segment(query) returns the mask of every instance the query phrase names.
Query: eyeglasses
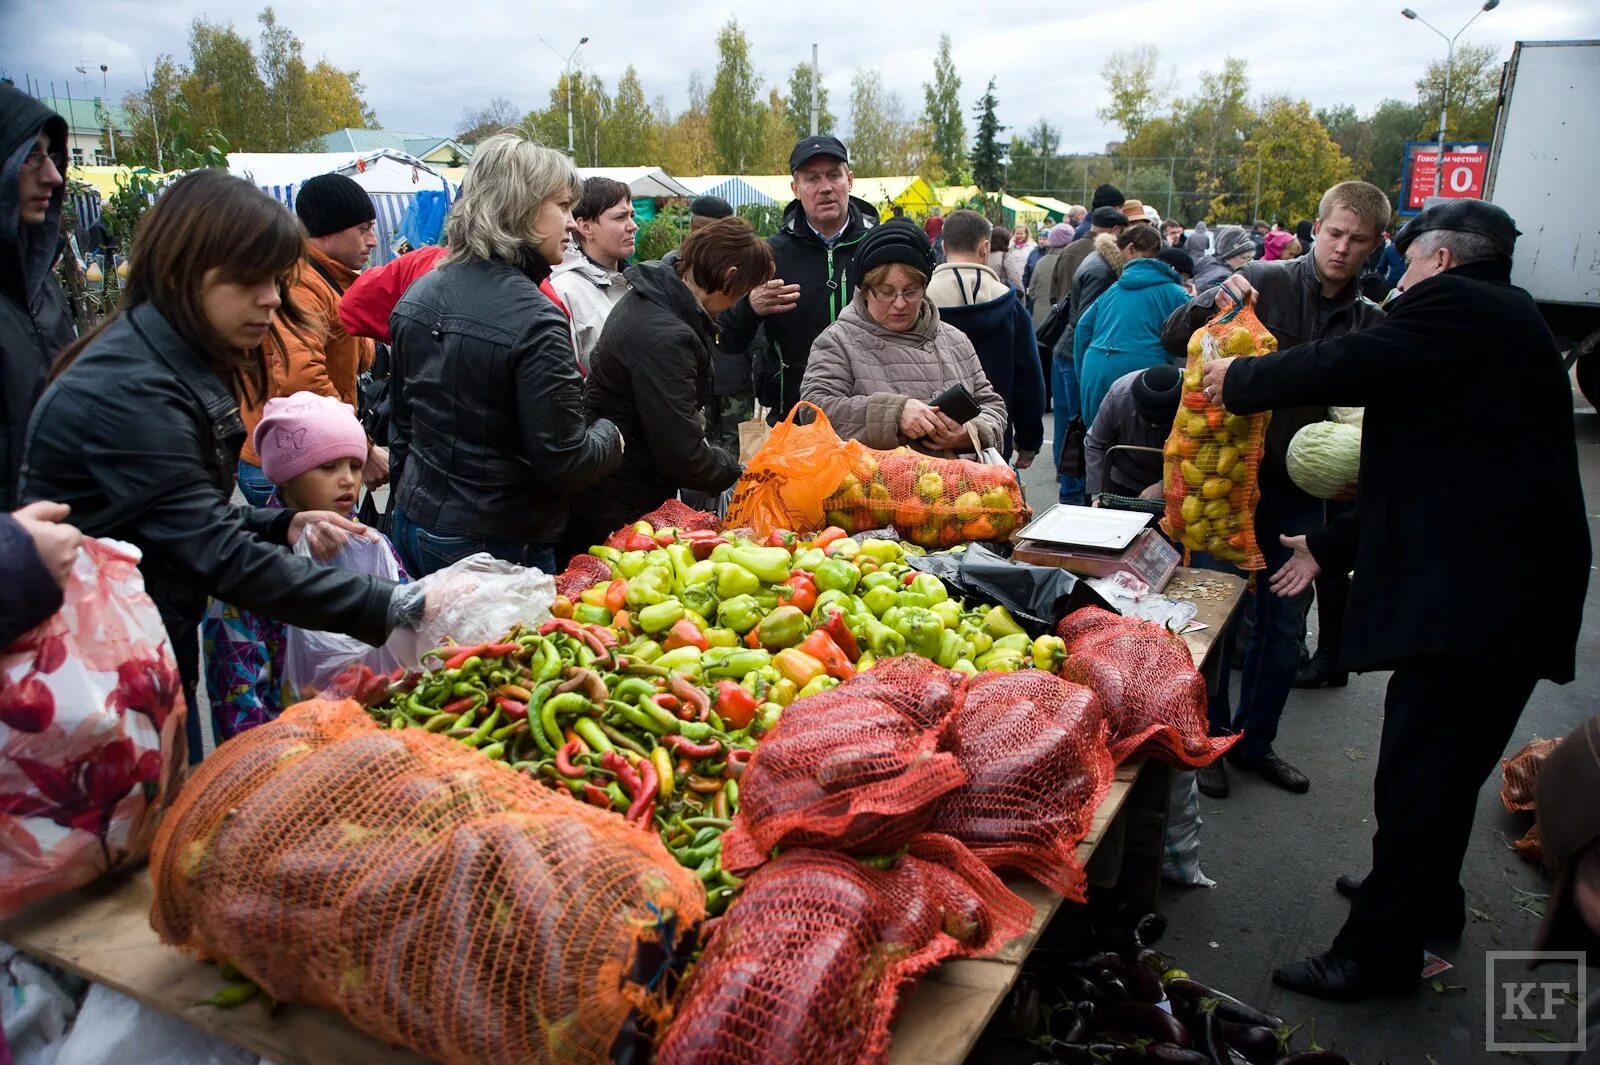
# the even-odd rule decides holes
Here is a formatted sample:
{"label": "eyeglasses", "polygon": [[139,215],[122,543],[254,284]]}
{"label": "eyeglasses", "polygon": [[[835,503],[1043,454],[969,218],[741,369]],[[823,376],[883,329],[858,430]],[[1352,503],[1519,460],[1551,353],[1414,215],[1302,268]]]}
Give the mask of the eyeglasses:
{"label": "eyeglasses", "polygon": [[868,286],[868,293],[888,305],[902,300],[907,303],[919,303],[925,292],[925,287],[917,286],[897,292],[892,291],[884,292]]}
{"label": "eyeglasses", "polygon": [[40,170],[48,160],[59,173],[64,174],[66,169],[65,157],[57,154],[44,151],[36,148],[25,157],[22,165],[24,169],[33,170]]}

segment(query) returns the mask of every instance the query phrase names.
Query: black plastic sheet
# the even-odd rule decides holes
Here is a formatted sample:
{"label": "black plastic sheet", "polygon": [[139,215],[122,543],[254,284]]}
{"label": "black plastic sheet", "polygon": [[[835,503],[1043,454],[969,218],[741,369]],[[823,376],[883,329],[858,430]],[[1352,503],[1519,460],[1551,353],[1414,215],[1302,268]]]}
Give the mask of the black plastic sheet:
{"label": "black plastic sheet", "polygon": [[1060,618],[1085,605],[1116,611],[1085,581],[1062,568],[1014,562],[984,544],[972,544],[965,549],[907,557],[907,563],[917,570],[939,576],[958,596],[1004,606],[1031,636],[1052,635]]}

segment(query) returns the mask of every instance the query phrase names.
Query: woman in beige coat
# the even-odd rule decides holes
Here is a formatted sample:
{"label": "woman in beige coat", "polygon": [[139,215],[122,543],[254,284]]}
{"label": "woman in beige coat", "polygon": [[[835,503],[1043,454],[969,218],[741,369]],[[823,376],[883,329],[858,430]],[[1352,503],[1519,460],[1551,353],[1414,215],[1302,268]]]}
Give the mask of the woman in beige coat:
{"label": "woman in beige coat", "polygon": [[839,434],[885,451],[905,444],[926,453],[949,457],[974,451],[968,427],[931,406],[931,401],[955,384],[963,384],[978,403],[981,412],[971,423],[980,447],[999,447],[1008,419],[1005,403],[987,378],[972,344],[961,331],[940,321],[937,308],[924,294],[933,266],[931,245],[922,231],[909,223],[891,221],[869,231],[856,250],[851,266],[854,299],[813,344],[801,388],[801,399],[822,408]]}

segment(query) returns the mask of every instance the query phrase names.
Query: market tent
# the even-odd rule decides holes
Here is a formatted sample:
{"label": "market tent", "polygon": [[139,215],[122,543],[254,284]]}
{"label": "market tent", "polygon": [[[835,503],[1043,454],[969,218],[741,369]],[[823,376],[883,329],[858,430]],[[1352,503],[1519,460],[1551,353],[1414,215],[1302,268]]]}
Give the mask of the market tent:
{"label": "market tent", "polygon": [[900,206],[907,215],[919,218],[928,217],[934,207],[942,206],[941,201],[930,184],[916,175],[872,178],[857,177],[854,181],[852,194],[879,207],[882,220],[891,217],[893,206]]}
{"label": "market tent", "polygon": [[[90,186],[103,198],[108,198],[118,190],[119,181],[125,183],[133,174],[160,181],[169,176],[146,167],[135,168],[122,165],[106,165],[102,166],[79,166],[69,167],[66,176],[69,181],[81,182]],[[170,176],[174,176],[181,172],[175,171]]]}
{"label": "market tent", "polygon": [[1000,199],[1002,212],[1006,225],[1015,226],[1021,224],[1039,225],[1045,222],[1046,218],[1045,208],[1001,192]]}
{"label": "market tent", "polygon": [[680,183],[691,189],[695,196],[712,195],[721,197],[735,208],[747,205],[766,206],[775,205],[778,201],[755,187],[743,178],[729,175],[703,175],[705,176],[679,178]]}
{"label": "market tent", "polygon": [[770,198],[777,205],[786,207],[795,198],[791,187],[793,178],[790,174],[761,175],[738,175],[739,179]]}
{"label": "market tent", "polygon": [[970,207],[973,201],[983,195],[977,185],[967,185],[961,186],[951,185],[939,187],[938,198],[941,206],[946,213],[952,210]]}
{"label": "market tent", "polygon": [[682,183],[658,167],[618,167],[578,168],[581,177],[608,177],[628,185],[634,198],[666,198],[691,197],[696,194]]}
{"label": "market tent", "polygon": [[1045,209],[1048,221],[1052,223],[1060,222],[1066,218],[1070,205],[1056,198],[1045,196],[1027,196],[1020,199]]}

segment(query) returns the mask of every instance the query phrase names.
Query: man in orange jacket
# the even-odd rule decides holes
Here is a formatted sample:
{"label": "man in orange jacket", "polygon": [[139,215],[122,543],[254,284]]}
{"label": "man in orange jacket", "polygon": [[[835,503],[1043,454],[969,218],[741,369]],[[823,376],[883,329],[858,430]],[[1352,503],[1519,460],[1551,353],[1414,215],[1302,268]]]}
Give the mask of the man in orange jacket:
{"label": "man in orange jacket", "polygon": [[[295,210],[307,235],[306,253],[288,295],[307,321],[297,328],[279,319],[274,322],[265,350],[268,378],[267,395],[241,412],[248,432],[237,472],[241,491],[252,504],[264,505],[272,489],[248,440],[267,399],[308,391],[336,398],[359,410],[358,376],[373,363],[373,341],[347,332],[338,315],[340,298],[360,274],[377,242],[374,231],[375,209],[366,191],[349,177],[333,173],[316,176],[303,184],[295,200]],[[372,488],[388,480],[387,450],[372,443],[362,478]]]}

